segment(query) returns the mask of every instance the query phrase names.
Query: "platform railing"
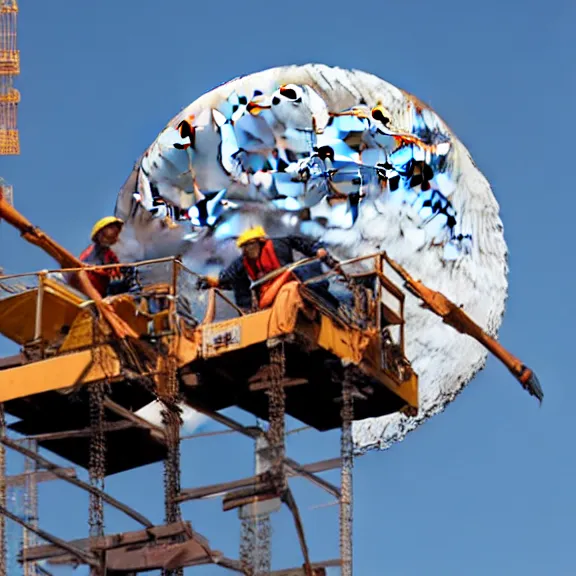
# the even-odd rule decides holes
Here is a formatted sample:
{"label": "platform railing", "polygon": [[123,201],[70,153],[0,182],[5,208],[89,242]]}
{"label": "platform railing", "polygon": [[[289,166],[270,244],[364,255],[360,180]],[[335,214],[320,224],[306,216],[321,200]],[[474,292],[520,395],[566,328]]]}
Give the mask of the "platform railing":
{"label": "platform railing", "polygon": [[[233,301],[229,294],[219,289],[201,290],[196,287],[199,274],[191,270],[176,257],[166,257],[131,263],[100,265],[88,265],[82,268],[55,269],[36,272],[0,276],[0,300],[26,291],[37,290],[35,326],[35,340],[41,340],[45,288],[47,280],[60,285],[84,300],[83,307],[91,302],[68,283],[74,272],[81,270],[92,271],[116,268],[133,270],[134,280],[129,294],[140,303],[145,302],[144,309],[151,315],[163,312],[168,314],[169,330],[173,330],[177,323],[175,316],[182,319],[193,327],[202,324],[230,319],[245,314]],[[323,274],[301,280],[302,284],[313,290],[315,285],[323,281],[328,283],[329,291],[338,303],[337,307],[318,294],[319,300],[324,302],[327,313],[335,315],[342,321],[364,328],[375,329],[380,336],[397,344],[404,354],[404,294],[391,279],[395,273],[388,265],[390,259],[384,251],[343,261],[334,269],[328,270]],[[308,258],[283,267],[278,273],[288,268],[296,272],[319,259]],[[259,281],[253,284],[253,291],[257,288]]]}
{"label": "platform railing", "polygon": [[[100,271],[110,269],[127,269],[132,271],[133,279],[131,289],[127,292],[136,302],[139,313],[144,311],[151,316],[162,313],[167,317],[167,326],[165,332],[173,332],[178,326],[178,319],[184,320],[189,326],[194,327],[202,323],[224,320],[240,316],[244,313],[236,306],[227,293],[218,289],[200,290],[196,286],[199,275],[187,267],[177,257],[167,257],[137,262],[103,265],[88,265],[81,268],[49,269],[30,273],[8,274],[0,275],[0,300],[36,291],[34,329],[34,339],[30,344],[39,344],[42,339],[42,322],[45,309],[45,290],[63,289],[73,294],[81,302],[80,306],[90,306],[91,302],[85,295],[74,288],[72,280],[74,273],[80,270],[88,271]],[[161,335],[152,329],[152,321],[149,335]]]}
{"label": "platform railing", "polygon": [[[357,321],[359,320],[368,327],[373,327],[379,330],[388,324],[397,324],[399,328],[399,338],[403,348],[404,336],[403,320],[404,314],[404,292],[390,279],[396,275],[394,271],[386,266],[391,261],[385,251],[373,254],[362,256],[339,262],[337,266],[319,275],[301,280],[303,285],[311,287],[322,282],[331,282],[330,291],[340,302],[340,308],[348,308]],[[308,258],[289,264],[252,283],[251,287],[254,294],[261,285],[278,277],[285,271],[290,270],[295,273],[305,267],[322,261],[318,258]],[[360,300],[362,296],[356,288],[367,287],[372,294],[363,314],[357,314],[362,307]],[[377,302],[381,302],[385,305],[384,313],[378,311]],[[340,284],[340,293],[337,291]],[[355,309],[356,314],[350,309]]]}
{"label": "platform railing", "polygon": [[31,274],[29,273],[24,275],[6,275],[0,276],[0,300],[37,288],[38,285],[37,280],[37,274]]}
{"label": "platform railing", "polygon": [[[397,286],[403,282],[390,264],[391,260],[385,251],[339,262],[335,267],[319,275],[301,280],[302,284],[310,289],[309,296],[322,308],[323,312],[350,326],[363,329],[373,330],[377,335],[380,350],[379,367],[388,371],[400,383],[411,374],[405,356],[404,292]],[[308,258],[288,265],[251,284],[255,302],[257,298],[256,291],[262,284],[279,276],[286,270],[296,271],[311,264],[319,262],[319,258]],[[314,290],[314,285],[327,280],[331,296],[327,297],[323,290]],[[338,302],[336,307],[332,297]]]}

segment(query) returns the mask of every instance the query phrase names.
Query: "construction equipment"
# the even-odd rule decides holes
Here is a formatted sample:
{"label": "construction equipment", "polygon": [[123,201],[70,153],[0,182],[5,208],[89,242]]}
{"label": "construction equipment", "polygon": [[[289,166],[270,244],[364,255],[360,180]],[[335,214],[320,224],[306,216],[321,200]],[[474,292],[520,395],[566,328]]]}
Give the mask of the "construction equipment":
{"label": "construction equipment", "polygon": [[502,362],[530,394],[542,402],[544,394],[538,379],[535,373],[490,336],[459,307],[442,294],[425,286],[419,281],[414,280],[404,268],[388,257],[387,262],[402,278],[408,290],[423,302],[425,307],[442,318],[444,322],[460,332],[472,337],[484,346]]}
{"label": "construction equipment", "polygon": [[[443,322],[460,332],[473,338],[482,345],[501,361],[528,392],[542,402],[544,394],[536,374],[486,332],[459,307],[442,294],[425,286],[422,282],[416,280],[398,263],[393,260],[385,252],[379,255],[400,277],[409,292],[422,301],[424,307],[442,318]],[[308,258],[301,261],[289,264],[270,273],[250,284],[252,290],[263,284],[274,279],[282,280],[287,272],[291,272],[301,266],[317,261],[317,258]],[[320,277],[307,280],[305,284],[315,282],[332,274],[341,274],[349,283],[355,279],[344,271],[343,266],[359,262],[363,260],[372,258],[376,255],[353,259],[342,263],[335,261],[334,271]],[[383,275],[382,271],[378,269],[377,273],[382,283],[390,282],[388,278]]]}
{"label": "construction equipment", "polygon": [[[142,277],[155,276],[150,271],[159,266],[164,272],[163,280],[143,285],[140,292],[105,299],[110,311],[147,346],[133,348],[128,340],[121,340],[90,312],[90,301],[54,276],[57,271],[45,271],[32,275],[3,276],[0,280],[0,332],[22,347],[22,354],[0,370],[0,399],[7,413],[19,419],[8,429],[36,439],[37,444],[90,471],[94,479],[161,460],[171,461],[166,470],[166,526],[179,523],[179,503],[191,497],[179,485],[177,424],[159,428],[141,419],[134,413],[158,397],[173,407],[178,396],[196,409],[219,419],[218,410],[236,405],[271,423],[266,433],[270,457],[270,468],[245,485],[227,489],[223,504],[225,511],[277,498],[292,510],[304,560],[304,575],[319,574],[322,568],[311,561],[300,515],[286,479],[289,473],[303,474],[325,488],[327,483],[284,457],[284,419],[286,413],[321,431],[340,427],[344,417],[346,434],[342,452],[345,490],[342,518],[346,521],[342,546],[345,561],[351,565],[351,420],[418,409],[418,379],[403,353],[403,293],[388,281],[379,285],[366,310],[364,327],[327,308],[310,289],[293,280],[282,287],[271,307],[251,314],[244,314],[217,288],[203,293],[193,291],[196,277],[175,258],[134,264]],[[54,546],[66,547],[65,553],[98,569],[104,561],[109,569],[150,569],[156,567],[178,573],[164,557],[147,555],[145,542],[139,557],[98,551],[103,534],[94,533],[88,546],[50,540]],[[10,207],[1,206],[2,216],[28,239],[65,264],[77,265],[75,259]],[[102,488],[94,483],[82,486],[93,494],[94,526],[101,526]],[[190,532],[173,533],[175,551],[191,539]],[[384,290],[391,301],[378,307],[376,297]],[[393,344],[384,334],[396,327],[399,339]],[[47,467],[46,461],[26,451],[26,456]],[[95,398],[92,391],[101,381],[107,384]],[[25,558],[38,561],[38,554],[30,549]],[[61,475],[67,482],[80,482]],[[57,466],[47,469],[57,475]],[[16,450],[15,443],[4,444]]]}
{"label": "construction equipment", "polygon": [[0,218],[5,220],[21,232],[22,237],[29,242],[38,246],[57,261],[63,268],[67,268],[69,272],[75,275],[82,291],[93,300],[98,309],[120,339],[129,336],[136,337],[135,333],[128,328],[113,312],[90,282],[85,272],[85,265],[78,259],[39,229],[34,226],[8,203],[5,197],[3,188],[0,186]]}
{"label": "construction equipment", "polygon": [[17,48],[17,27],[18,5],[16,0],[0,0],[0,155],[19,155],[20,151],[17,123],[17,110],[20,99],[20,92],[13,87],[14,78],[20,74],[20,54]]}
{"label": "construction equipment", "polygon": [[[20,92],[14,88],[14,80],[20,73],[20,54],[17,43],[17,29],[18,7],[17,0],[0,0],[0,156],[15,155],[20,155],[20,145],[17,121],[17,113],[20,100]],[[0,574],[7,574],[6,550],[7,535],[5,519],[3,515],[0,519]],[[6,468],[4,447],[0,447],[0,476],[4,477]],[[6,485],[1,481],[0,486],[0,506],[6,506]],[[12,188],[5,185],[3,180],[0,176],[0,186],[4,185],[8,203],[13,203]],[[0,406],[0,434],[4,434],[4,415]]]}
{"label": "construction equipment", "polygon": [[[101,267],[79,266],[76,259],[0,198],[0,215],[21,231],[23,237],[46,251],[68,269],[0,277],[0,333],[22,346],[20,356],[0,362],[0,402],[7,413],[19,419],[7,428],[34,440],[36,444],[90,471],[90,484],[69,475],[42,457],[3,436],[1,444],[26,456],[59,478],[91,492],[91,538],[66,543],[1,508],[0,512],[51,544],[27,549],[24,557],[32,563],[46,558],[55,563],[82,563],[90,565],[93,574],[129,574],[162,568],[164,574],[181,574],[183,566],[213,563],[256,576],[259,569],[250,561],[250,541],[239,561],[223,558],[179,516],[182,502],[224,493],[223,510],[256,508],[256,521],[268,503],[283,502],[292,511],[304,562],[303,567],[285,572],[310,576],[321,573],[334,562],[312,563],[299,511],[286,478],[300,474],[340,499],[340,565],[343,575],[352,575],[352,421],[400,412],[413,416],[418,411],[418,378],[404,352],[406,294],[389,278],[388,267],[401,277],[407,288],[450,325],[475,338],[497,355],[532,394],[543,397],[533,373],[492,339],[450,301],[413,279],[383,252],[343,262],[323,276],[342,276],[346,296],[336,310],[306,285],[319,279],[285,282],[270,307],[249,313],[241,312],[221,290],[196,291],[196,275],[174,257],[132,264],[142,281],[140,290],[98,301],[119,331],[113,330],[90,310],[91,301],[54,275]],[[180,488],[178,400],[255,440],[265,434],[266,466],[253,478],[197,489]],[[102,491],[104,477],[162,460],[165,464],[166,524],[155,528],[148,519]],[[286,413],[318,431],[342,428],[341,458],[304,467],[286,457],[284,442]],[[108,537],[103,533],[103,502],[113,505],[141,523],[147,530]],[[270,423],[267,431],[248,429],[218,412],[234,405]],[[137,410],[159,398],[164,406],[164,426],[156,426],[138,416]],[[340,465],[341,488],[333,486],[315,474]],[[362,272],[346,272],[347,266],[362,264]]]}

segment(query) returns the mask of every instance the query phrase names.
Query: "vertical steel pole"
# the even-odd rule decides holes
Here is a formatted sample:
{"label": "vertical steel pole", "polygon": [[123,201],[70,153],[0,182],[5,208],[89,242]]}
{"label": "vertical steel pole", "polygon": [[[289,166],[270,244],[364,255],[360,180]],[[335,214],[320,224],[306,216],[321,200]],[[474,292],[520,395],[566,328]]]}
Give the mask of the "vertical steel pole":
{"label": "vertical steel pole", "polygon": [[341,443],[341,489],[340,512],[340,542],[341,572],[342,576],[352,576],[352,505],[353,493],[352,480],[353,458],[353,437],[352,433],[353,409],[352,383],[347,372],[345,370],[342,386],[342,399],[341,416],[342,420]]}

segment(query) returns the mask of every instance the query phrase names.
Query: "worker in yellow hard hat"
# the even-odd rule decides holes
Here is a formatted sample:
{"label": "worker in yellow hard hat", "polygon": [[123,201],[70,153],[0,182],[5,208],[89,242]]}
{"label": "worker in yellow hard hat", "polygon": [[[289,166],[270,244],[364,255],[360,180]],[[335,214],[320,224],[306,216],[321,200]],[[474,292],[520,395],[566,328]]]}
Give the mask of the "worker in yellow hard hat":
{"label": "worker in yellow hard hat", "polygon": [[[81,253],[80,260],[89,265],[100,265],[119,264],[119,259],[112,248],[117,242],[124,224],[122,220],[112,216],[108,216],[97,221],[93,227],[91,233],[92,244]],[[97,269],[88,271],[88,276],[94,286],[103,297],[114,294],[126,292],[132,287],[134,280],[134,272],[132,268],[119,266],[112,268]]]}
{"label": "worker in yellow hard hat", "polygon": [[[231,263],[225,270],[221,271],[218,277],[202,277],[198,283],[198,288],[218,287],[227,290],[233,290],[236,303],[242,310],[251,310],[252,296],[250,289],[251,283],[276,270],[294,262],[294,251],[300,252],[306,257],[316,257],[330,265],[335,263],[321,243],[299,236],[292,235],[282,238],[269,239],[262,226],[255,226],[243,232],[237,239],[237,246],[242,250],[242,255]],[[294,274],[302,280],[318,276],[322,274],[321,262],[316,262],[294,270]],[[311,284],[311,288],[322,293],[328,300],[334,297],[328,292],[328,281]],[[275,280],[272,280],[261,285],[257,290],[261,296]]]}

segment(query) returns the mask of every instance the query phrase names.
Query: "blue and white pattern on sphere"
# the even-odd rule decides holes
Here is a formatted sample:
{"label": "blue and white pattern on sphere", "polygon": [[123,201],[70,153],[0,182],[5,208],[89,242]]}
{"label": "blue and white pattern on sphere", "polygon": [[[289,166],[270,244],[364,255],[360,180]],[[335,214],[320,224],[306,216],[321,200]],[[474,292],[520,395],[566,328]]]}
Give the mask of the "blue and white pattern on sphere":
{"label": "blue and white pattern on sphere", "polygon": [[[507,293],[507,251],[498,204],[489,185],[472,160],[466,148],[432,109],[410,94],[369,73],[317,65],[279,67],[232,80],[201,96],[175,117],[140,158],[118,196],[116,214],[126,220],[119,251],[129,261],[182,253],[187,266],[201,273],[214,273],[238,255],[233,239],[248,225],[262,224],[271,235],[297,233],[323,240],[335,256],[342,259],[385,250],[414,276],[457,303],[493,337],[501,324]],[[420,408],[418,416],[395,415],[354,423],[355,442],[359,450],[388,447],[430,416],[442,410],[474,376],[486,362],[486,352],[477,342],[447,326],[409,294],[406,303],[406,352],[420,378]]]}

